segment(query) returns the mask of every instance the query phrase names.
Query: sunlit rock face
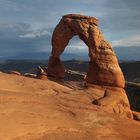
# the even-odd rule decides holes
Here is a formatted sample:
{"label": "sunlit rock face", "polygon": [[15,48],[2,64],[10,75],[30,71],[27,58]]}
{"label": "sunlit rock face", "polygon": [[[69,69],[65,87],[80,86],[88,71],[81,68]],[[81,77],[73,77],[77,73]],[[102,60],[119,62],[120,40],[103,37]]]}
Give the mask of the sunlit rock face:
{"label": "sunlit rock face", "polygon": [[123,114],[128,117],[131,118],[133,117],[130,108],[129,102],[124,90],[125,82],[123,74],[118,63],[117,57],[116,56],[113,50],[111,45],[104,39],[103,35],[99,29],[98,26],[98,19],[93,17],[74,14],[70,14],[62,17],[61,21],[59,23],[56,27],[53,33],[52,38],[52,54],[49,61],[48,68],[48,76],[54,77],[60,79],[64,78],[64,76],[65,72],[64,67],[60,59],[60,56],[63,52],[68,44],[70,40],[73,36],[78,35],[81,40],[86,44],[89,50],[89,56],[90,60],[86,77],[85,78],[87,87],[91,87],[95,88],[94,85],[98,85],[103,91],[103,96],[99,98],[92,101],[92,103],[102,107],[106,109],[107,111],[112,112],[119,114]]}
{"label": "sunlit rock face", "polygon": [[59,57],[63,52],[65,48],[68,44],[70,40],[73,36],[78,35],[80,39],[84,41],[84,43],[88,46],[89,50],[89,54],[90,60],[87,75],[86,81],[89,83],[97,84],[102,85],[119,87],[124,88],[125,82],[124,77],[118,63],[118,61],[114,52],[111,45],[104,39],[103,35],[99,29],[98,26],[98,19],[93,17],[86,16],[74,14],[69,14],[71,15],[67,15],[63,16],[61,20],[54,30],[52,38],[52,47],[53,45],[52,53],[52,57],[50,58],[49,69],[48,68],[49,75],[60,78],[64,78],[64,68],[59,58]]}
{"label": "sunlit rock face", "polygon": [[49,62],[48,70],[48,74],[51,76],[59,78],[63,78],[64,76],[64,69],[63,65],[60,60],[59,56],[61,55],[68,44],[70,40],[73,36],[78,35],[81,40],[86,44],[89,50],[89,54],[90,60],[88,68],[87,75],[86,79],[87,83],[96,84],[100,85],[117,87],[124,88],[125,84],[125,82],[123,74],[118,63],[118,61],[114,52],[111,45],[104,39],[103,35],[99,29],[98,26],[98,19],[93,17],[74,14],[70,14],[62,17],[61,21],[59,23],[56,27],[53,33],[52,38],[52,55]]}

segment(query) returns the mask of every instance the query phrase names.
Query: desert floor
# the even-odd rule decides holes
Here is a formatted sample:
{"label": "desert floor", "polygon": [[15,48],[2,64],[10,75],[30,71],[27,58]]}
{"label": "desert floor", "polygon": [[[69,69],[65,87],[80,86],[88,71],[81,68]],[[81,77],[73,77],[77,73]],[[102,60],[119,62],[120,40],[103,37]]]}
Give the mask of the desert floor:
{"label": "desert floor", "polygon": [[116,114],[112,114],[105,111],[100,107],[92,104],[92,100],[96,95],[97,92],[101,94],[103,92],[99,89],[93,88],[84,89],[78,84],[72,82],[70,83],[59,83],[54,81],[48,80],[42,80],[36,79],[20,76],[0,73],[0,140],[140,140],[140,122],[126,118],[121,117]]}

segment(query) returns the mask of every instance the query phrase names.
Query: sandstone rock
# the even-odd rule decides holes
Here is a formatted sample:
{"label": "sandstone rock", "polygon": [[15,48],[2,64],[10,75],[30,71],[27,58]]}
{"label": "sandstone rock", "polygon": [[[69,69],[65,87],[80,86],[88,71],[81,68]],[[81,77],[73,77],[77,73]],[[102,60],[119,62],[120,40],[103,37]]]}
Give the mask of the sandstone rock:
{"label": "sandstone rock", "polygon": [[[38,66],[38,70],[37,70],[37,78],[42,79],[42,77],[45,77],[45,80],[47,76],[47,68],[45,66]],[[44,79],[44,78],[43,79]]]}
{"label": "sandstone rock", "polygon": [[[92,104],[93,99],[101,99],[101,97],[104,97],[104,87],[98,86],[86,88],[81,90],[79,86],[72,83],[70,85],[75,87],[73,89],[63,84],[48,80],[39,80],[34,78],[30,78],[19,76],[15,76],[8,74],[1,73],[0,76],[0,140],[140,140],[140,123],[127,118],[117,114],[117,115],[103,110],[104,106],[97,106]],[[115,94],[116,98],[121,99],[119,94],[118,98],[116,92],[112,91],[111,95]],[[108,98],[110,93],[106,93],[105,98]],[[108,104],[109,107],[109,101]]]}
{"label": "sandstone rock", "polygon": [[46,75],[40,75],[39,79],[43,80],[47,80],[48,78],[48,76]]}
{"label": "sandstone rock", "polygon": [[64,16],[56,27],[53,33],[52,40],[52,47],[53,45],[52,51],[52,55],[49,62],[48,69],[48,74],[51,76],[58,78],[63,78],[64,76],[64,68],[61,62],[59,57],[63,52],[66,46],[68,45],[69,41],[73,36],[78,35],[80,39],[84,41],[84,43],[88,46],[89,50],[89,55],[90,59],[86,80],[89,83],[107,86],[110,86],[124,88],[125,84],[125,82],[123,74],[119,66],[117,58],[113,50],[111,45],[105,40],[101,32],[98,27],[98,19],[97,19],[93,17],[74,14],[70,14]]}
{"label": "sandstone rock", "polygon": [[135,111],[133,111],[133,115],[134,119],[140,122],[140,113]]}
{"label": "sandstone rock", "polygon": [[61,78],[59,79],[64,78],[65,72],[63,64],[61,62],[59,57],[57,57],[51,56],[49,61],[48,68],[48,76],[50,76],[54,77],[58,79]]}
{"label": "sandstone rock", "polygon": [[17,71],[12,70],[14,71],[10,71],[9,74],[19,75],[23,75],[19,72]]}
{"label": "sandstone rock", "polygon": [[69,41],[73,36],[78,35],[81,40],[86,44],[89,50],[89,54],[90,60],[88,68],[87,74],[85,77],[87,88],[92,86],[90,85],[99,85],[102,90],[104,93],[100,98],[96,98],[93,100],[93,104],[99,105],[109,112],[118,113],[116,114],[121,114],[130,118],[133,118],[132,111],[131,113],[129,102],[125,92],[123,89],[125,85],[125,82],[123,74],[118,63],[117,57],[116,56],[111,45],[104,39],[103,35],[99,29],[98,26],[98,19],[97,19],[93,17],[85,16],[74,14],[69,14],[71,15],[66,15],[64,16],[56,27],[53,33],[52,40],[52,55],[50,58],[48,68],[48,74],[53,77],[59,78],[63,78],[64,76],[64,67],[60,60],[60,56],[63,52],[66,46],[68,45]]}
{"label": "sandstone rock", "polygon": [[111,87],[102,87],[103,91],[104,89],[104,93],[103,97],[102,97],[98,99],[93,100],[93,102],[92,103],[100,106],[104,108],[104,110],[105,110],[112,113],[119,114],[126,116],[129,118],[133,119],[133,115],[131,109],[130,111],[130,106],[127,96],[125,92],[126,91],[121,88]]}
{"label": "sandstone rock", "polygon": [[32,78],[36,78],[38,76],[35,74],[29,73],[25,73],[24,76]]}

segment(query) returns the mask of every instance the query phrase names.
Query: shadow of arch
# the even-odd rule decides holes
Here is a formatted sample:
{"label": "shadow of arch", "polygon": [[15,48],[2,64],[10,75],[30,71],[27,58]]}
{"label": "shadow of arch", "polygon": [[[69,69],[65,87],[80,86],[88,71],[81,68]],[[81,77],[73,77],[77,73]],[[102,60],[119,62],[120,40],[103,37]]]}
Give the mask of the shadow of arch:
{"label": "shadow of arch", "polygon": [[124,88],[125,82],[123,74],[119,66],[118,61],[112,47],[104,38],[98,27],[98,21],[96,18],[92,17],[74,14],[69,14],[71,15],[66,15],[64,16],[56,27],[53,33],[52,38],[52,55],[50,58],[48,66],[48,75],[57,78],[64,78],[64,73],[65,73],[63,64],[61,63],[60,56],[63,53],[69,42],[74,36],[78,35],[81,40],[85,43],[88,48],[89,52],[89,56],[90,60],[88,68],[86,80],[88,83],[102,85],[107,86],[111,86]]}

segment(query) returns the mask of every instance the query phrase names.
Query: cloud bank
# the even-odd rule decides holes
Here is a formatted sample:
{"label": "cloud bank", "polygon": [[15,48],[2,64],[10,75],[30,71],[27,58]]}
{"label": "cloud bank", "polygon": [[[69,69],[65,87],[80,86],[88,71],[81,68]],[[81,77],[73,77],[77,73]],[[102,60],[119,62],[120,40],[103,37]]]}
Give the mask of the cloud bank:
{"label": "cloud bank", "polygon": [[[1,0],[0,3],[0,48],[0,56],[12,56],[19,55],[25,53],[47,52],[51,52],[51,36],[54,28],[59,21],[63,15],[71,13],[76,13],[94,16],[99,18],[101,31],[103,32],[107,40],[111,42],[114,47],[140,47],[140,7],[139,9],[140,1],[138,0],[104,0],[100,1],[88,0],[87,1],[83,0],[57,0],[59,1],[53,0]],[[88,51],[87,48],[82,41],[75,36],[70,42],[68,47],[65,52],[68,53],[83,53]]]}

